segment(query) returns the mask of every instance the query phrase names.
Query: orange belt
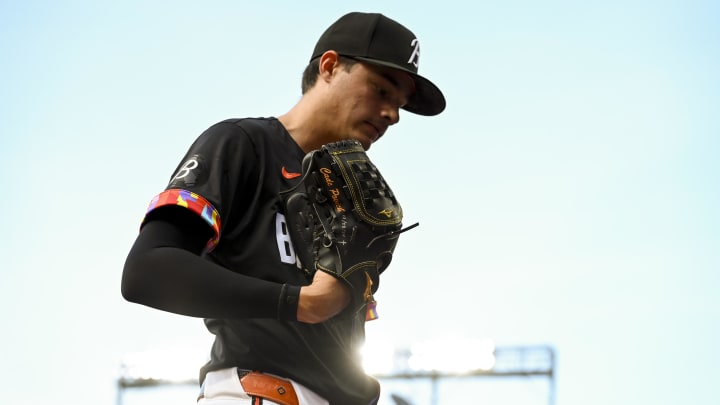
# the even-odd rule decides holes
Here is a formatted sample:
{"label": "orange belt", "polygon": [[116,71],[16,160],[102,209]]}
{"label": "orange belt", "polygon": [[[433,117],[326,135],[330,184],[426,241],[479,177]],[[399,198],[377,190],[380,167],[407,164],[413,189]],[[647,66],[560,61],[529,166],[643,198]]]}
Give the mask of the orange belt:
{"label": "orange belt", "polygon": [[297,395],[290,381],[259,372],[253,371],[238,370],[240,377],[240,383],[247,394],[257,397],[270,400],[282,405],[299,405]]}

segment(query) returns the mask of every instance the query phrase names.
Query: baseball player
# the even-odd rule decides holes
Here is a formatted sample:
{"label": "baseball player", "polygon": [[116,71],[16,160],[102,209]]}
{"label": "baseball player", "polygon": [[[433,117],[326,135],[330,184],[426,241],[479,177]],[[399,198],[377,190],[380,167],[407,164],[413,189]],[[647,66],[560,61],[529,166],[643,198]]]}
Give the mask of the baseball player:
{"label": "baseball player", "polygon": [[201,368],[199,404],[214,405],[226,404],[365,405],[378,403],[380,388],[377,381],[363,372],[357,347],[363,343],[365,316],[346,315],[354,296],[351,288],[339,278],[321,270],[310,274],[298,265],[297,248],[289,236],[285,209],[280,194],[301,182],[305,155],[337,141],[358,141],[365,151],[399,120],[399,109],[427,116],[437,115],[445,109],[445,97],[433,83],[417,74],[420,50],[416,36],[401,24],[381,14],[353,12],[342,16],[320,36],[302,78],[302,98],[285,114],[277,117],[230,119],[211,126],[195,140],[171,176],[166,189],[153,198],[123,269],[122,294],[128,301],[179,314],[202,318],[215,339],[208,363]]}

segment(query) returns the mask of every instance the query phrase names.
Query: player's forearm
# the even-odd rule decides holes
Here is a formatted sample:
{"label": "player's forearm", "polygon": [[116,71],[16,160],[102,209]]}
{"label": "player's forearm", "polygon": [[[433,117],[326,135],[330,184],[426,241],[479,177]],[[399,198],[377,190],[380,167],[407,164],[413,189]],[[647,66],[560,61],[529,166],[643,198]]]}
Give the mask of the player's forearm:
{"label": "player's forearm", "polygon": [[297,298],[292,299],[293,294],[299,295],[299,287],[285,286],[281,284],[237,274],[202,258],[195,253],[175,246],[168,246],[170,238],[164,238],[168,233],[167,224],[153,222],[144,228],[130,252],[124,267],[121,287],[123,296],[129,301],[183,315],[206,318],[273,318],[294,319],[297,311]]}

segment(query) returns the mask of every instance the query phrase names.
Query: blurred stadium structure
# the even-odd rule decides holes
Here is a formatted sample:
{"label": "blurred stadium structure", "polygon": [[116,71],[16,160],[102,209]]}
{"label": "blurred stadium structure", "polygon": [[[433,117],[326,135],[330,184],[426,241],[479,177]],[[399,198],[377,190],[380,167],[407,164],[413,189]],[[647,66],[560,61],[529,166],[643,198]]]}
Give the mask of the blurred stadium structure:
{"label": "blurred stadium structure", "polygon": [[[492,350],[492,364],[481,363],[476,367],[472,367],[470,362],[461,365],[456,363],[457,367],[435,367],[431,364],[443,364],[429,362],[420,367],[412,364],[415,354],[409,350],[400,351],[396,352],[396,369],[388,373],[373,373],[379,380],[406,379],[428,379],[431,384],[431,395],[430,404],[435,405],[440,405],[437,386],[440,380],[480,377],[524,377],[541,376],[547,378],[548,386],[548,405],[555,405],[555,350],[549,346],[517,346],[515,347],[499,347]],[[447,359],[448,351],[455,351],[465,354],[465,359],[476,359],[477,352],[467,351],[465,347],[458,350],[449,346],[444,351],[434,351],[437,360]]]}
{"label": "blurred stadium structure", "polygon": [[[541,377],[547,380],[547,404],[554,405],[556,385],[555,376],[556,355],[554,349],[548,345],[497,347],[489,340],[426,341],[406,349],[376,348],[362,350],[366,370],[382,382],[409,380],[430,382],[430,405],[441,405],[438,386],[441,381],[480,378],[504,378]],[[117,381],[117,405],[123,405],[125,390],[155,387],[188,386],[198,387],[197,368],[205,360],[190,355],[186,349],[179,353],[177,349],[169,348],[164,350],[127,355],[121,365],[120,375]],[[412,400],[392,392],[393,405],[416,405]],[[473,399],[477,399],[477,394],[469,393]]]}

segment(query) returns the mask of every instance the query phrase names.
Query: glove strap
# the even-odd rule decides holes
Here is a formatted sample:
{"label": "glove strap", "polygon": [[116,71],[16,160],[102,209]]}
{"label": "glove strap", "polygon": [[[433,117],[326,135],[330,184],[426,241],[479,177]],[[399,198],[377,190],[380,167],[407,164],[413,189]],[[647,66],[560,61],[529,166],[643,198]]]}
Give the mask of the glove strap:
{"label": "glove strap", "polygon": [[374,320],[379,318],[376,307],[377,307],[377,303],[374,298],[372,292],[372,279],[366,271],[366,288],[364,292],[364,296],[366,301],[366,315],[365,320],[368,321]]}
{"label": "glove strap", "polygon": [[366,313],[366,317],[365,320],[367,321],[371,321],[379,318],[379,316],[376,309],[377,305],[376,301],[372,300],[372,301],[367,303]]}

